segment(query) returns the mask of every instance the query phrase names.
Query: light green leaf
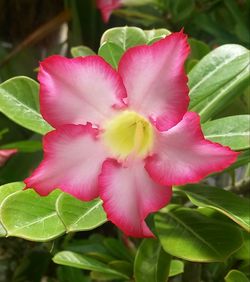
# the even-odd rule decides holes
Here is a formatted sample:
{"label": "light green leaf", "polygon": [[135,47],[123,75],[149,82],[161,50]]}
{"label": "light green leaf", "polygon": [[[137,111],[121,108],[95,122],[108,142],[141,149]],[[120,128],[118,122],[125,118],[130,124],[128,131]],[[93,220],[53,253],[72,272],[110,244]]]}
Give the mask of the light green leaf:
{"label": "light green leaf", "polygon": [[118,278],[123,278],[128,279],[129,277],[111,268],[107,265],[95,259],[89,257],[85,255],[81,255],[73,252],[67,251],[62,251],[58,253],[53,257],[53,261],[58,264],[74,267],[87,270],[99,272],[101,273],[114,275]]}
{"label": "light green leaf", "polygon": [[112,28],[106,31],[103,35],[101,39],[101,46],[106,42],[110,42],[114,43],[123,49],[124,51],[131,47],[143,44],[146,44],[147,40],[146,36],[143,30],[139,28],[135,27],[130,27],[126,26],[124,27],[118,27]]}
{"label": "light green leaf", "polygon": [[20,76],[12,78],[0,84],[0,111],[9,118],[18,124],[37,133],[44,134],[53,129],[45,120],[44,120],[39,112],[38,84],[33,80],[27,77]]}
{"label": "light green leaf", "polygon": [[59,218],[55,209],[55,205],[59,192],[55,191],[48,196],[42,197],[35,193],[32,189],[24,191],[19,191],[10,195],[2,202],[1,211],[1,218],[3,225],[7,231],[8,236],[14,236],[36,241],[46,241],[57,237],[65,232],[65,228],[62,222]]}
{"label": "light green leaf", "polygon": [[198,206],[203,207],[208,207],[216,210],[222,213],[234,221],[249,232],[250,232],[250,217],[249,213],[250,207],[250,200],[245,198],[240,197],[236,195],[231,192],[218,188],[209,186],[197,185],[188,185],[183,188],[175,188],[180,191],[186,194],[192,203]]}
{"label": "light green leaf", "polygon": [[73,57],[79,57],[83,56],[84,58],[84,56],[95,55],[95,52],[93,50],[86,46],[75,46],[70,49],[70,51]]}
{"label": "light green leaf", "polygon": [[106,215],[102,207],[102,201],[98,199],[93,201],[85,202],[79,200],[67,194],[63,193],[58,197],[56,204],[56,209],[58,214],[66,227],[67,231],[76,231],[89,230],[93,229],[107,221]]}
{"label": "light green leaf", "polygon": [[174,260],[171,260],[170,266],[169,277],[172,277],[180,274],[184,272],[184,265],[183,261],[172,259]]}
{"label": "light green leaf", "polygon": [[10,143],[0,146],[0,149],[16,149],[20,152],[29,152],[29,153],[38,151],[42,149],[42,145],[41,141],[31,140],[23,140],[25,141],[21,141]]}
{"label": "light green leaf", "polygon": [[120,59],[124,52],[124,50],[119,46],[114,43],[110,42],[106,42],[99,48],[98,55],[99,55],[105,59],[106,61],[107,62],[116,69],[117,69]]}
{"label": "light green leaf", "polygon": [[249,280],[245,274],[237,270],[232,270],[226,275],[225,280],[225,282],[249,282]]}
{"label": "light green leaf", "polygon": [[241,94],[241,88],[247,84],[249,79],[249,51],[242,46],[234,44],[228,44],[217,48],[208,54],[198,63],[193,68],[189,73],[190,101],[190,110],[198,112],[200,115],[203,123],[212,117],[228,105],[234,97]]}
{"label": "light green leaf", "polygon": [[207,122],[201,126],[204,134],[206,138],[214,142],[217,142],[221,144],[229,147],[234,150],[242,150],[250,148],[250,115],[238,115],[234,116],[226,117],[219,119]]}
{"label": "light green leaf", "polygon": [[146,38],[147,42],[145,42],[149,45],[165,37],[170,34],[172,33],[169,30],[162,28],[158,29],[144,30],[144,31]]}
{"label": "light green leaf", "polygon": [[234,252],[241,247],[243,242],[242,235],[239,229],[234,225],[222,220],[217,220],[204,215],[193,209],[183,208],[177,208],[169,205],[166,212],[161,214],[156,214],[155,219],[156,230],[163,248],[165,251],[174,256],[185,259],[189,261],[202,262],[209,262],[224,261]]}
{"label": "light green leaf", "polygon": [[146,281],[151,282],[165,282],[168,277],[171,259],[171,256],[164,251],[158,241],[154,239],[146,239],[142,241],[142,242],[137,252],[135,259],[134,268],[134,272],[135,278],[137,282],[142,282]]}
{"label": "light green leaf", "polygon": [[[0,186],[0,209],[2,205],[2,203],[9,195],[10,195],[14,193],[23,189],[24,185],[22,182],[13,182],[15,183],[11,183]],[[3,226],[1,222],[1,216],[0,218],[0,237],[3,237],[7,235],[7,232]]]}

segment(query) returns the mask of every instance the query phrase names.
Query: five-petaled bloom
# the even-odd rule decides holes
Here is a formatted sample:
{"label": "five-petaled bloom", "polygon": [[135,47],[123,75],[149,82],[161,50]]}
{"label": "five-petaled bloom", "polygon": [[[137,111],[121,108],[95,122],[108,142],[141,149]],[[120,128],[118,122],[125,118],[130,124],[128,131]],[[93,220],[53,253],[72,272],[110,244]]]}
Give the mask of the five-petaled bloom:
{"label": "five-petaled bloom", "polygon": [[33,188],[41,195],[45,195],[58,188],[86,202],[100,196],[108,218],[128,235],[138,237],[152,237],[152,233],[144,221],[149,213],[157,211],[168,203],[171,197],[171,186],[197,182],[210,173],[223,170],[236,160],[238,154],[227,147],[205,140],[200,127],[199,115],[193,112],[187,112],[189,101],[187,79],[184,70],[184,62],[189,52],[186,36],[181,32],[172,34],[150,46],[137,46],[126,51],[119,63],[118,72],[98,56],[91,56],[69,59],[59,56],[51,56],[41,63],[39,73],[41,114],[56,129],[44,136],[44,160],[29,178],[25,180],[26,188]]}

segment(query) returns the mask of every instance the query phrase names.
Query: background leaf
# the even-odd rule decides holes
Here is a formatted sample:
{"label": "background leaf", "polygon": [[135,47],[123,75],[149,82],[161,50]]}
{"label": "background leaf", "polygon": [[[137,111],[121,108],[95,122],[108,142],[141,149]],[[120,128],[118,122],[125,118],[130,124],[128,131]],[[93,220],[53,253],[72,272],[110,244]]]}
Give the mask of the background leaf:
{"label": "background leaf", "polygon": [[186,208],[173,208],[173,206],[168,206],[167,212],[155,215],[155,220],[156,230],[163,248],[165,251],[174,256],[185,259],[189,261],[204,262],[209,262],[224,261],[243,244],[242,233],[233,224],[229,224],[221,220],[216,220],[202,214],[195,210]]}
{"label": "background leaf", "polygon": [[190,101],[189,109],[199,113],[203,122],[208,120],[228,105],[232,100],[235,97],[242,94],[241,87],[246,86],[249,80],[249,51],[242,46],[234,44],[228,44],[219,47],[209,53],[198,63],[195,66],[189,73]]}
{"label": "background leaf", "polygon": [[88,230],[93,229],[107,221],[106,215],[102,207],[102,201],[99,199],[87,202],[81,201],[67,194],[63,193],[58,197],[56,204],[56,209],[58,214],[66,227],[67,231],[75,231]]}
{"label": "background leaf", "polygon": [[222,213],[234,221],[249,232],[250,232],[250,218],[249,214],[250,200],[245,198],[240,197],[236,195],[231,192],[218,188],[210,186],[201,185],[188,185],[183,188],[178,188],[178,190],[186,194],[192,203],[198,206],[203,207],[208,207],[216,210]]}
{"label": "background leaf", "polygon": [[250,122],[250,115],[238,115],[234,116],[226,117],[219,119],[207,122],[202,125],[202,130],[206,138],[214,142],[217,142],[223,145],[228,146],[233,150],[242,150],[250,148],[250,126],[249,128]]}
{"label": "background leaf", "polygon": [[19,77],[15,77],[4,82],[0,86],[0,111],[12,120],[18,124],[37,133],[44,134],[53,129],[45,120],[44,120],[39,112],[38,84],[33,80],[27,77]]}
{"label": "background leaf", "polygon": [[164,251],[158,241],[154,239],[146,239],[142,241],[142,242],[136,254],[134,268],[135,278],[137,282],[142,282],[146,281],[151,282],[164,282],[167,280],[169,273],[171,258],[171,256]]}

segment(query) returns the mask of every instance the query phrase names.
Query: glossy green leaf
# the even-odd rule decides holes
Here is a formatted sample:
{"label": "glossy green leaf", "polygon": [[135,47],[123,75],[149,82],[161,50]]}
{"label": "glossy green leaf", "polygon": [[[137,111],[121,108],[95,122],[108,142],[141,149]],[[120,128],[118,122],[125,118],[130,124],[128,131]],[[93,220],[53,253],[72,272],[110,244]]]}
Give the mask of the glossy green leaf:
{"label": "glossy green leaf", "polygon": [[172,277],[180,274],[184,272],[184,265],[183,261],[172,259],[174,260],[171,260],[170,266],[169,277]]}
{"label": "glossy green leaf", "polygon": [[250,207],[250,200],[245,198],[240,197],[230,192],[216,187],[199,185],[188,185],[183,188],[178,188],[178,190],[186,194],[192,203],[198,206],[203,207],[208,207],[216,210],[222,213],[234,221],[249,232],[250,232],[250,217],[249,213]]}
{"label": "glossy green leaf", "polygon": [[169,273],[171,258],[171,256],[164,251],[158,241],[154,239],[146,239],[142,241],[142,242],[137,252],[135,259],[134,268],[134,272],[135,278],[137,282],[142,282],[146,281],[151,282],[164,282],[167,280]]}
{"label": "glossy green leaf", "polygon": [[249,51],[242,46],[234,44],[228,44],[217,48],[205,56],[189,73],[190,101],[190,110],[199,112],[202,121],[205,122],[227,106],[228,103],[231,102],[234,97],[241,94],[240,88],[247,84],[249,79]]}
{"label": "glossy green leaf", "polygon": [[145,44],[147,41],[146,35],[142,29],[135,27],[130,27],[127,26],[123,27],[118,27],[112,28],[106,31],[103,35],[101,39],[101,46],[106,42],[110,42],[114,43],[124,50],[124,51],[131,47],[143,44]]}
{"label": "glossy green leaf", "polygon": [[226,275],[225,280],[225,282],[249,282],[249,280],[245,274],[237,270],[232,270]]}
{"label": "glossy green leaf", "polygon": [[[13,182],[15,183],[11,183],[0,186],[0,209],[2,205],[2,203],[9,195],[10,195],[14,193],[23,189],[24,185],[22,182]],[[7,235],[7,232],[3,226],[1,222],[1,215],[0,217],[0,237],[3,237]]]}
{"label": "glossy green leaf", "polygon": [[106,274],[110,274],[115,276],[119,278],[123,278],[128,279],[129,277],[111,268],[107,265],[95,259],[89,257],[85,255],[81,255],[73,252],[67,251],[62,251],[58,253],[53,257],[53,261],[58,264],[75,267],[78,268],[87,270],[94,271]]}
{"label": "glossy green leaf", "polygon": [[156,230],[163,248],[165,251],[174,256],[185,259],[189,261],[204,262],[209,262],[224,261],[234,252],[241,247],[243,242],[242,235],[239,229],[234,225],[222,220],[217,220],[204,215],[197,210],[185,208],[177,208],[172,206],[168,206],[167,211],[163,213],[156,214],[155,219]]}
{"label": "glossy green leaf", "polygon": [[203,124],[202,129],[204,134],[206,138],[214,142],[217,142],[221,144],[229,147],[234,150],[241,150],[248,149],[250,146],[250,115],[239,115],[235,116],[231,116],[207,122]]}
{"label": "glossy green leaf", "polygon": [[0,84],[0,111],[9,118],[18,124],[37,133],[44,134],[53,129],[45,120],[44,120],[39,112],[38,83],[27,77],[23,77],[21,76],[12,78]]}
{"label": "glossy green leaf", "polygon": [[59,192],[55,191],[48,196],[42,197],[35,193],[32,189],[24,191],[19,191],[8,196],[3,202],[1,208],[1,219],[4,226],[8,233],[8,236],[14,236],[36,241],[46,241],[57,237],[65,232],[65,228],[62,222],[59,218],[55,209],[55,205]]}
{"label": "glossy green leaf", "polygon": [[38,151],[42,149],[42,145],[41,141],[33,140],[26,140],[22,141],[19,141],[2,145],[1,147],[0,145],[0,149],[17,149],[19,153],[20,152],[24,152],[29,153]]}
{"label": "glossy green leaf", "polygon": [[240,260],[250,260],[250,233],[246,232],[243,232],[243,237],[244,241],[242,246],[234,255],[234,257]]}
{"label": "glossy green leaf", "polygon": [[107,221],[106,215],[102,207],[102,202],[100,199],[87,202],[81,201],[67,194],[63,193],[58,197],[56,204],[56,209],[58,214],[60,218],[63,222],[65,226],[67,231],[77,231],[88,230],[93,229]]}
{"label": "glossy green leaf", "polygon": [[99,55],[105,59],[108,63],[116,69],[117,69],[119,61],[124,52],[124,50],[119,46],[114,43],[110,42],[106,42],[99,48],[98,55]]}
{"label": "glossy green leaf", "polygon": [[84,56],[95,55],[95,52],[93,50],[86,46],[75,46],[70,49],[70,51],[73,57],[79,57],[83,56],[84,58]]}

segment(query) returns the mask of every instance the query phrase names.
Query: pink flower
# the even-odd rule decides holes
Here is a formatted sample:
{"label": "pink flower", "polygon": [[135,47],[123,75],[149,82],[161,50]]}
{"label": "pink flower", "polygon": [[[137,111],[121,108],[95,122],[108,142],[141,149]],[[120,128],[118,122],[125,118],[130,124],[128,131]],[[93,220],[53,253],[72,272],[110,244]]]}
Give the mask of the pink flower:
{"label": "pink flower", "polygon": [[9,158],[14,154],[17,153],[17,149],[1,149],[0,152],[0,167],[4,166],[4,165]]}
{"label": "pink flower", "polygon": [[97,7],[101,12],[102,17],[104,22],[106,23],[108,22],[111,15],[113,11],[114,10],[120,8],[122,5],[123,0],[96,0],[96,5]]}
{"label": "pink flower", "polygon": [[181,32],[172,34],[150,46],[139,46],[130,49],[122,56],[117,72],[99,56],[91,56],[69,59],[59,56],[51,56],[41,63],[39,73],[41,114],[56,129],[44,136],[44,160],[25,182],[28,188],[32,187],[41,195],[46,195],[57,187],[83,201],[88,201],[100,196],[108,218],[128,235],[138,237],[152,237],[153,235],[144,220],[149,213],[157,211],[168,203],[171,197],[171,186],[198,182],[210,173],[223,170],[236,160],[237,153],[228,148],[204,139],[200,126],[199,115],[193,112],[187,112],[189,101],[187,79],[184,70],[184,62],[188,55],[189,49],[186,36]]}

